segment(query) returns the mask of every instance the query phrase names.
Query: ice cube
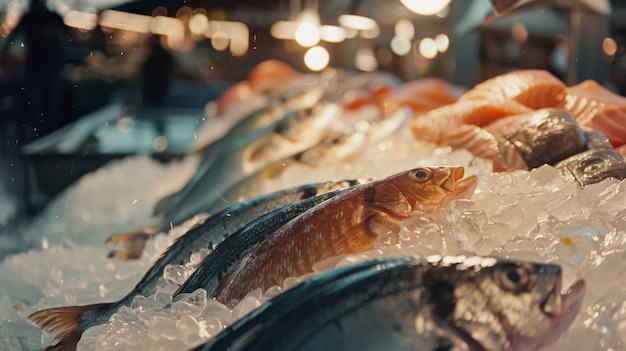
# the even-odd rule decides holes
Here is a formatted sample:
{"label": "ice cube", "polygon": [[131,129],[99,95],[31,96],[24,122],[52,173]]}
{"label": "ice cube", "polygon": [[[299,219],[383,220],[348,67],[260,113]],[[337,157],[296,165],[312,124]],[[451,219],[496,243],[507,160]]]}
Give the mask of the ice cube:
{"label": "ice cube", "polygon": [[181,316],[183,315],[200,316],[203,312],[206,307],[208,299],[207,292],[203,289],[198,289],[183,298],[173,303],[170,308],[170,312],[174,315]]}

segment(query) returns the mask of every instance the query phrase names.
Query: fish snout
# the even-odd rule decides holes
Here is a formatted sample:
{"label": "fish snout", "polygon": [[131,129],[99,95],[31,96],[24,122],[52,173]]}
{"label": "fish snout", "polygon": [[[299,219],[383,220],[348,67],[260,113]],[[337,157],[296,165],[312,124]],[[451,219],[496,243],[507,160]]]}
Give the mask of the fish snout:
{"label": "fish snout", "polygon": [[440,186],[447,192],[448,192],[449,200],[464,198],[468,198],[472,196],[476,187],[478,180],[476,176],[474,175],[464,178],[464,167],[452,167],[450,174],[446,179]]}
{"label": "fish snout", "polygon": [[464,175],[464,168],[462,167],[451,167],[450,175],[447,177],[441,186],[446,190],[451,192],[455,190],[458,181],[462,179]]}

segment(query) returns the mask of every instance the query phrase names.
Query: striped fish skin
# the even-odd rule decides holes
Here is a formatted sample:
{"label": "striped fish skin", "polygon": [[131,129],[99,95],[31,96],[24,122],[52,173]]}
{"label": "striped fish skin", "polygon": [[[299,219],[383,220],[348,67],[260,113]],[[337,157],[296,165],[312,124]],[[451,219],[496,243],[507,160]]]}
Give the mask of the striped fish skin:
{"label": "striped fish skin", "polygon": [[203,260],[194,272],[180,288],[174,293],[174,297],[182,293],[190,293],[200,288],[206,290],[209,295],[213,293],[219,282],[223,277],[242,257],[253,249],[263,240],[277,229],[305,211],[345,191],[342,189],[318,195],[283,207],[258,218],[227,238],[221,243],[207,256]]}
{"label": "striped fish skin", "polygon": [[311,278],[278,296],[224,330],[213,339],[193,350],[199,351],[218,350],[242,351],[263,350],[396,350],[441,351],[445,350],[510,351],[535,350],[552,342],[569,327],[580,307],[585,291],[584,281],[577,281],[565,294],[561,294],[561,268],[555,265],[480,257],[430,257],[424,260],[410,261],[400,258],[383,262],[373,261],[333,270]]}

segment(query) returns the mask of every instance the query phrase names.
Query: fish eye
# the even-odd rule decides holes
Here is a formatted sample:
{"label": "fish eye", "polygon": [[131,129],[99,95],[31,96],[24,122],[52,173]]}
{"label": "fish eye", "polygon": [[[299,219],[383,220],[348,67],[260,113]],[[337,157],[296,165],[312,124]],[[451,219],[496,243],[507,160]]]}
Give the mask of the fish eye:
{"label": "fish eye", "polygon": [[502,268],[497,274],[498,274],[497,280],[502,288],[509,292],[518,293],[526,290],[529,284],[530,280],[530,275],[528,270],[526,267],[517,265],[513,265]]}
{"label": "fish eye", "polygon": [[418,182],[423,182],[427,180],[431,177],[432,173],[429,169],[425,168],[419,168],[413,172],[413,174]]}

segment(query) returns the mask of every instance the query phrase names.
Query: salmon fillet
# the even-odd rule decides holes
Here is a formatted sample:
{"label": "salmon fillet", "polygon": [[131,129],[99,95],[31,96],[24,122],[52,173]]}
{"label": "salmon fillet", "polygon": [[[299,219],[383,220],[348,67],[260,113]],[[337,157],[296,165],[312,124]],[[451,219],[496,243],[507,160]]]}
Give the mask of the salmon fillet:
{"label": "salmon fillet", "polygon": [[560,105],[565,96],[565,84],[549,72],[544,70],[518,70],[512,72],[500,75],[478,84],[460,98],[461,101],[478,99],[479,100],[491,100],[495,102],[502,102],[510,99],[518,102],[532,109],[538,109],[548,107],[555,107]]}
{"label": "salmon fillet", "polygon": [[605,134],[614,147],[626,144],[626,97],[618,95],[592,80],[588,80],[566,89],[566,95],[563,104],[563,108],[569,110],[580,125],[597,130]]}

